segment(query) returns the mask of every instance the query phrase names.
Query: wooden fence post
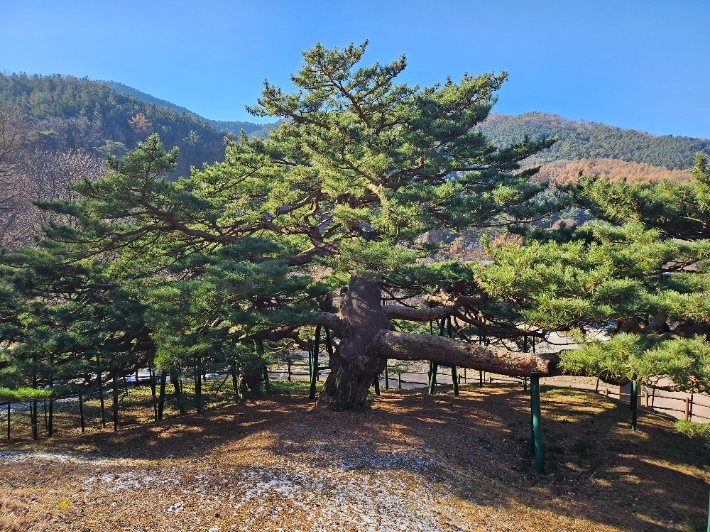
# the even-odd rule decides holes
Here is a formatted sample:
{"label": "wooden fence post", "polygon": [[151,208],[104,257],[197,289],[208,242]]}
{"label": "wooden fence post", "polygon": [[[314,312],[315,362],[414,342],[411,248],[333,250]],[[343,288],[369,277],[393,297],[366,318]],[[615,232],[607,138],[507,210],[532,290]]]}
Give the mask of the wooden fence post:
{"label": "wooden fence post", "polygon": [[385,390],[389,390],[389,382],[388,369],[388,365],[386,362],[385,371]]}
{"label": "wooden fence post", "polygon": [[398,389],[400,390],[402,389],[401,382],[401,370],[398,374]]}
{"label": "wooden fence post", "polygon": [[10,440],[11,438],[11,403],[8,399],[7,409],[8,407],[7,422],[7,439]]}
{"label": "wooden fence post", "polygon": [[690,410],[690,402],[688,397],[686,397],[685,400],[685,419],[686,421],[689,420]]}

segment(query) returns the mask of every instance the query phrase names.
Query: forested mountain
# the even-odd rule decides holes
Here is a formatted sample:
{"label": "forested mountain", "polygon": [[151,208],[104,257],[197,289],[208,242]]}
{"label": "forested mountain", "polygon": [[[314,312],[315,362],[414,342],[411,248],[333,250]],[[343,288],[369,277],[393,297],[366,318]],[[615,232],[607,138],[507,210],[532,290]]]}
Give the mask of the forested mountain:
{"label": "forested mountain", "polygon": [[643,132],[586,121],[569,119],[553,114],[541,112],[529,112],[518,116],[504,115],[493,113],[480,128],[493,144],[499,146],[507,146],[523,140],[526,136],[533,141],[545,137],[558,137],[559,141],[549,149],[537,155],[542,161],[592,159],[617,159],[628,162],[645,163],[653,166],[685,170],[694,164],[694,155],[698,152],[710,153],[710,140],[668,135],[656,136]]}
{"label": "forested mountain", "polygon": [[213,126],[216,130],[234,134],[239,136],[241,130],[242,130],[249,135],[264,138],[268,135],[268,132],[277,127],[283,122],[281,121],[268,124],[257,124],[249,122],[239,121],[225,121],[211,120],[207,119],[208,123]]}
{"label": "forested mountain", "polygon": [[120,94],[130,95],[142,101],[152,103],[159,106],[169,108],[177,111],[180,113],[185,113],[199,116],[186,108],[175,104],[166,100],[161,99],[119,82],[100,80],[98,82],[106,85],[111,89]]}
{"label": "forested mountain", "polygon": [[117,93],[102,82],[57,75],[44,76],[20,74],[0,75],[0,104],[23,115],[30,127],[40,132],[41,147],[48,150],[97,150],[117,154],[133,147],[153,132],[159,133],[165,145],[180,147],[180,160],[176,171],[170,176],[189,175],[190,166],[201,167],[204,162],[214,162],[222,159],[224,150],[224,135],[200,117],[139,99],[131,95]]}
{"label": "forested mountain", "polygon": [[259,137],[265,137],[271,129],[277,127],[280,122],[269,124],[259,124],[243,121],[230,121],[212,120],[203,118],[186,108],[165,100],[160,99],[131,87],[121,83],[113,81],[101,81],[117,93],[131,95],[142,101],[153,103],[159,106],[170,108],[182,113],[187,113],[207,122],[218,131],[231,132],[238,136],[243,129],[245,133]]}

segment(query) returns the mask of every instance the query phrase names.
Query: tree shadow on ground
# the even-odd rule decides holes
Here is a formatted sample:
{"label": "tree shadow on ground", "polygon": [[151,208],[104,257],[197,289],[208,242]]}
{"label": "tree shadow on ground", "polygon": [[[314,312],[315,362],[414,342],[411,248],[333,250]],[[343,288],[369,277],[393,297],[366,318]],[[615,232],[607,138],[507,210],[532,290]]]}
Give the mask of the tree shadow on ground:
{"label": "tree shadow on ground", "polygon": [[160,422],[123,429],[116,433],[106,430],[84,435],[68,435],[51,442],[44,440],[41,444],[54,452],[81,453],[94,457],[145,459],[148,465],[163,460],[197,460],[212,453],[257,451],[307,462],[310,467],[339,468],[354,470],[401,470],[424,476],[429,482],[449,486],[461,499],[492,508],[527,508],[628,530],[663,530],[682,523],[690,531],[706,518],[708,465],[708,443],[673,432],[670,419],[640,408],[639,430],[631,433],[629,404],[579,390],[543,388],[541,392],[546,475],[536,475],[530,445],[529,396],[519,387],[500,385],[488,386],[466,385],[458,398],[447,392],[429,396],[419,390],[389,391],[374,399],[372,409],[363,413],[337,413],[315,408],[305,396],[267,396],[239,405],[219,408],[200,415],[187,415]]}

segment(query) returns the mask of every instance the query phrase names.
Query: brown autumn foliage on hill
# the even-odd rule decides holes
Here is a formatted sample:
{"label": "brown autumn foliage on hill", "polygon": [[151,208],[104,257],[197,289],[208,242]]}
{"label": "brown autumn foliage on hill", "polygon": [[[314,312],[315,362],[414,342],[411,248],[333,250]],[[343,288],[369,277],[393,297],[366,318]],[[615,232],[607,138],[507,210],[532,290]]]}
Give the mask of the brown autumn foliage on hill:
{"label": "brown autumn foliage on hill", "polygon": [[673,170],[663,167],[654,166],[644,163],[628,162],[615,159],[583,159],[574,161],[561,159],[556,161],[549,162],[542,165],[537,178],[543,181],[551,181],[562,184],[574,183],[581,173],[587,176],[597,176],[613,182],[617,182],[625,178],[628,182],[651,183],[657,183],[666,178],[674,182],[688,182],[692,179],[686,170]]}

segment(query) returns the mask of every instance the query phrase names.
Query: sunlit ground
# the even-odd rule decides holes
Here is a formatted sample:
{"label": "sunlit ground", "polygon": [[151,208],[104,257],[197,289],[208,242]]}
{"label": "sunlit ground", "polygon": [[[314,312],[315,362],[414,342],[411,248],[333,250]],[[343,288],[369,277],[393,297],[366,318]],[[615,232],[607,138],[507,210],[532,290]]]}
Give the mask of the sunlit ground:
{"label": "sunlit ground", "polygon": [[421,390],[383,391],[366,414],[336,413],[312,408],[303,383],[274,382],[279,394],[265,396],[234,407],[229,383],[206,382],[208,396],[214,399],[206,413],[179,416],[169,396],[164,421],[154,424],[149,389],[133,390],[120,402],[119,431],[112,432],[110,400],[106,404],[107,429],[101,429],[98,401],[89,401],[85,408],[87,432],[80,434],[76,401],[56,405],[55,437],[48,441],[42,425],[38,443],[30,440],[29,415],[18,409],[12,413],[13,440],[0,444],[0,530],[76,530],[85,531],[142,530],[531,530],[705,530],[710,476],[710,445],[705,437],[692,438],[674,431],[672,420],[641,408],[638,431],[631,433],[628,403],[573,389],[542,388],[543,432],[546,451],[545,475],[537,475],[530,449],[529,398],[522,388],[502,385],[462,386],[460,397],[454,397],[449,386],[430,398]]}

